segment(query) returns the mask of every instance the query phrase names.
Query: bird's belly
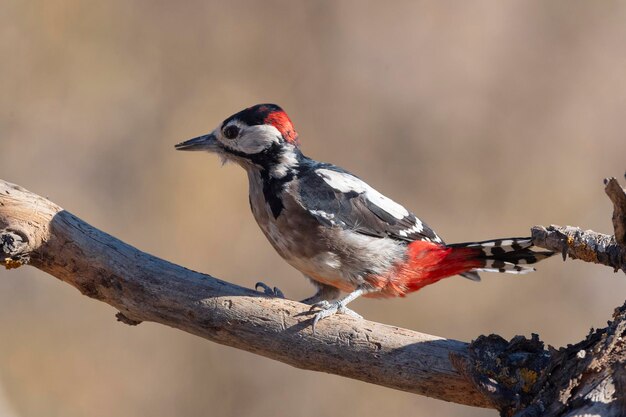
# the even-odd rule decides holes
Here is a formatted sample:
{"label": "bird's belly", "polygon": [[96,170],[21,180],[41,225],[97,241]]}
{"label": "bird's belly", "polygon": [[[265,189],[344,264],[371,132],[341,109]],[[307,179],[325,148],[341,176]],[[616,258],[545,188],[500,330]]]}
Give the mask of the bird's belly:
{"label": "bird's belly", "polygon": [[264,198],[261,184],[251,178],[250,187],[250,201],[253,214],[264,234],[280,256],[296,269],[311,279],[321,283],[333,286],[347,292],[354,290],[358,286],[371,281],[372,286],[378,287],[384,284],[372,281],[380,277],[386,277],[398,261],[404,258],[406,250],[405,246],[391,239],[371,237],[337,226],[323,225],[292,198],[285,196],[282,201],[284,205],[279,215],[275,216]]}
{"label": "bird's belly", "polygon": [[328,242],[318,224],[312,223],[308,224],[301,219],[294,225],[293,219],[282,218],[270,220],[264,223],[259,222],[260,227],[269,241],[282,258],[299,271],[315,280],[339,287],[345,279],[344,268],[341,253],[337,253]]}
{"label": "bird's belly", "polygon": [[359,282],[353,278],[359,275],[359,271],[355,270],[346,264],[343,253],[333,246],[324,229],[315,219],[303,213],[292,215],[285,213],[281,214],[278,218],[274,218],[268,210],[258,210],[253,209],[253,213],[258,224],[268,240],[277,252],[286,262],[311,279],[347,291],[353,290]]}
{"label": "bird's belly", "polygon": [[378,281],[384,277],[385,281],[398,260],[404,259],[405,247],[390,239],[383,239],[357,234],[349,230],[322,226],[312,217],[310,223],[299,220],[295,225],[292,217],[282,216],[277,219],[268,218],[266,222],[260,222],[261,229],[277,252],[292,266],[311,279],[320,283],[333,286],[345,292],[353,291],[357,286],[367,283],[376,288],[384,287],[387,283]]}

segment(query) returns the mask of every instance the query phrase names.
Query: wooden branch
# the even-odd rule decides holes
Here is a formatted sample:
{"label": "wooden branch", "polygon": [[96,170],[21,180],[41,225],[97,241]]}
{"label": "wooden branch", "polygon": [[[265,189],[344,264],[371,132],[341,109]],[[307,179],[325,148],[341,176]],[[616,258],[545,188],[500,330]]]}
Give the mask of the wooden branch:
{"label": "wooden branch", "polygon": [[607,235],[588,230],[584,231],[580,228],[568,226],[563,227],[554,225],[548,227],[536,226],[531,229],[534,245],[562,254],[564,260],[569,256],[574,259],[578,259],[588,262],[603,264],[612,267],[616,273],[620,269],[626,273],[626,192],[619,184],[615,178],[604,179],[605,187],[605,192],[613,202],[614,208],[612,219],[615,235]]}
{"label": "wooden branch", "polygon": [[537,375],[537,380],[532,389],[532,398],[515,417],[547,416],[587,416],[620,417],[626,415],[626,342],[626,304],[614,311],[613,319],[606,328],[590,332],[586,339],[576,344],[551,352],[551,360],[543,372]]}
{"label": "wooden branch", "polygon": [[[216,342],[262,355],[302,369],[322,371],[461,404],[498,409],[502,415],[520,417],[582,415],[622,416],[626,406],[626,318],[626,304],[616,311],[613,322],[606,328],[592,333],[582,342],[559,350],[547,349],[535,334],[530,340],[520,336],[507,341],[496,335],[480,336],[470,344],[340,315],[321,321],[313,334],[308,306],[293,301],[267,297],[256,292],[181,267],[142,252],[91,226],[47,200],[20,187],[0,180],[0,259],[8,270],[28,263],[66,282],[88,296],[107,303],[119,310],[118,320],[133,326],[147,320],[165,324]],[[600,263],[624,270],[625,248],[623,239],[570,227],[536,227],[532,231],[536,245],[590,262]],[[617,236],[626,230],[623,190],[616,181],[607,180],[607,193],[614,203],[614,225]]]}
{"label": "wooden branch", "polygon": [[167,325],[213,341],[275,359],[298,368],[332,373],[392,388],[453,402],[480,407],[494,407],[492,403],[478,391],[470,381],[452,365],[450,353],[460,360],[469,357],[468,344],[338,314],[321,322],[313,335],[308,306],[294,301],[266,297],[261,294],[173,264],[140,251],[93,227],[46,199],[17,186],[0,180],[0,246],[7,269],[29,264],[75,287],[83,294],[109,304],[119,310],[118,319],[128,324],[150,321]]}
{"label": "wooden branch", "polygon": [[582,342],[557,350],[551,348],[546,350],[536,334],[530,340],[518,335],[509,342],[496,335],[482,336],[470,344],[470,359],[460,359],[457,365],[493,403],[504,417],[574,417],[581,416],[623,417],[626,413],[626,330],[626,303],[615,311],[612,322],[604,329],[593,331]]}
{"label": "wooden branch", "polygon": [[599,233],[589,230],[583,230],[577,227],[552,225],[546,228],[542,226],[534,226],[531,230],[533,243],[537,246],[562,254],[564,260],[568,257],[581,260],[588,262],[601,264],[612,267],[615,271],[622,269],[626,274],[626,255],[623,248],[616,241],[614,236]]}

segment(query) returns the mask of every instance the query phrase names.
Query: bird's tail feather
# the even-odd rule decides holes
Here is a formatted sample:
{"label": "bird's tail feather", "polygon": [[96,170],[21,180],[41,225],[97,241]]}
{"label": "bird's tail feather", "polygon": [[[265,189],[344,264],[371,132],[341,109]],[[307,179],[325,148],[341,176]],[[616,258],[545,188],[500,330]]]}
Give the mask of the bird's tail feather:
{"label": "bird's tail feather", "polygon": [[401,265],[395,272],[395,281],[403,284],[405,288],[404,293],[411,292],[450,276],[460,275],[473,280],[480,280],[478,272],[483,271],[522,274],[533,271],[535,269],[526,265],[535,263],[552,255],[552,252],[533,249],[532,238],[508,238],[477,242],[471,242],[443,245],[428,241],[413,241],[408,246],[408,261]]}
{"label": "bird's tail feather", "polygon": [[469,249],[473,252],[472,257],[482,264],[475,267],[467,274],[461,274],[470,279],[474,279],[477,275],[472,272],[494,272],[518,274],[522,274],[534,271],[533,267],[524,266],[526,265],[533,264],[553,255],[555,252],[536,250],[533,246],[531,237],[497,239],[478,242],[473,242],[459,243],[446,245],[454,250],[464,251]]}

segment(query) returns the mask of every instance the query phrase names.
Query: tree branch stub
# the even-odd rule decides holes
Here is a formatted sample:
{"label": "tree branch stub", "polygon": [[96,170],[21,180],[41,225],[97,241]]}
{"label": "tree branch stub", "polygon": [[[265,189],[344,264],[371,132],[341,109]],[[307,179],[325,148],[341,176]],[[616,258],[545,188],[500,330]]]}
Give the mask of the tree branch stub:
{"label": "tree branch stub", "polygon": [[618,244],[625,248],[626,246],[626,193],[615,178],[605,179],[605,191],[613,203],[614,207],[612,218],[614,228],[615,238]]}

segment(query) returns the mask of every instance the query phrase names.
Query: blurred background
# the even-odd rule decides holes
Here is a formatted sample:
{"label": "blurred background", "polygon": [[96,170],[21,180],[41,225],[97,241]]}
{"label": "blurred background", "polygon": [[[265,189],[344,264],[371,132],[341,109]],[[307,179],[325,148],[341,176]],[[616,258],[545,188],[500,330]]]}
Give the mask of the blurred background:
{"label": "blurred background", "polygon": [[[111,1],[105,2],[4,0],[0,9],[0,177],[47,197],[90,223],[149,253],[249,288],[259,279],[281,288],[289,298],[303,299],[315,290],[272,251],[249,212],[245,172],[235,165],[223,166],[211,155],[174,152],[173,144],[209,131],[227,116],[256,102],[278,102],[292,117],[307,155],[343,166],[413,210],[449,242],[527,235],[532,224],[568,224],[610,233],[612,206],[603,191],[602,178],[623,175],[626,165],[626,3],[570,1],[406,1],[384,2],[344,1]],[[0,414],[8,416],[333,416],[338,415],[495,416],[496,412],[457,405],[320,373],[306,372],[149,322],[133,328],[115,322],[115,309],[80,295],[76,290],[32,268],[0,272]],[[534,332],[556,347],[581,340],[592,327],[603,327],[626,293],[626,279],[609,268],[555,258],[541,264],[537,273],[520,277],[485,274],[479,284],[455,276],[401,300],[359,300],[353,307],[369,319],[467,342],[481,334],[497,333],[505,337]]]}

